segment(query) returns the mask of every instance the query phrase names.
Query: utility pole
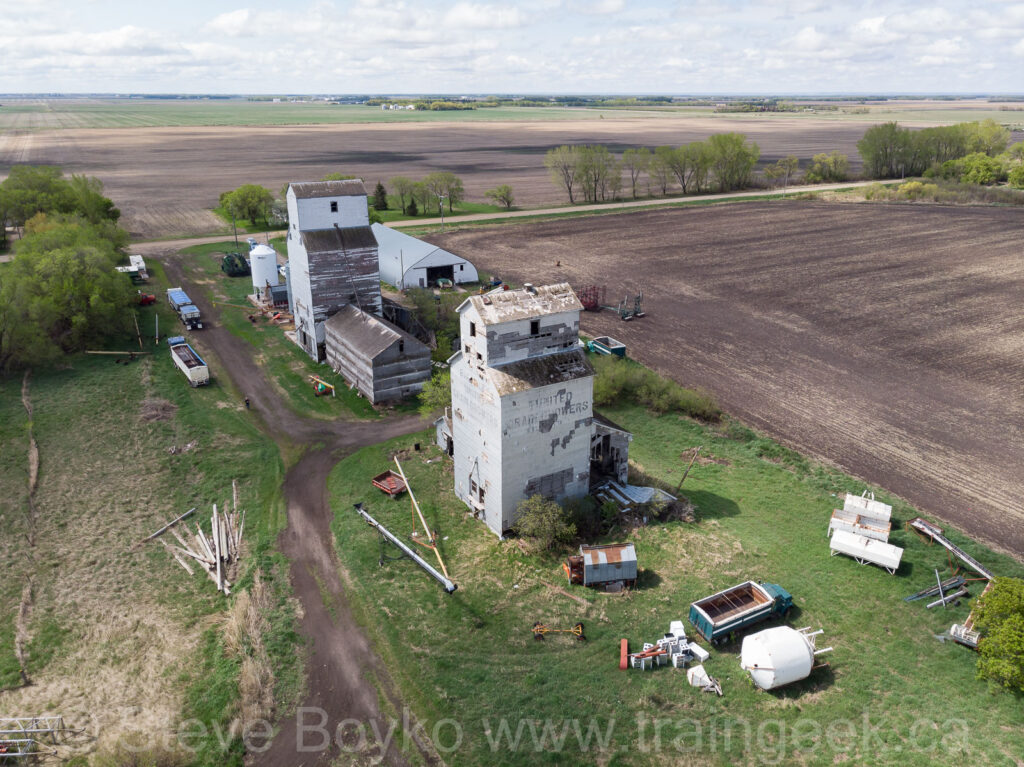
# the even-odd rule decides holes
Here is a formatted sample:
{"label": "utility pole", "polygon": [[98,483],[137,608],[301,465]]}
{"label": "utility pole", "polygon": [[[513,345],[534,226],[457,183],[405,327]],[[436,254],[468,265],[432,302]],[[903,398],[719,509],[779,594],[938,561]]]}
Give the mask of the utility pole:
{"label": "utility pole", "polygon": [[441,231],[443,234],[444,228],[444,216],[443,214],[444,200],[448,199],[448,195],[442,194],[438,195],[439,207],[439,211],[441,219]]}

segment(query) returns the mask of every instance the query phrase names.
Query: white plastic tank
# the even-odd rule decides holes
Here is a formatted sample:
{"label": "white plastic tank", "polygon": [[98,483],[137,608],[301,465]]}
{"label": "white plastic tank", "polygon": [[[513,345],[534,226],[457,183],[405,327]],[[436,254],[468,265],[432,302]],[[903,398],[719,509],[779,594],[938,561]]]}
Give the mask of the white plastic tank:
{"label": "white plastic tank", "polygon": [[767,629],[744,638],[741,650],[741,667],[749,673],[756,686],[763,690],[771,690],[804,679],[809,676],[815,664],[815,656],[832,649],[815,650],[815,638],[821,631],[810,633],[809,628],[797,630],[787,626],[780,626]]}
{"label": "white plastic tank", "polygon": [[272,287],[280,285],[276,251],[267,244],[258,244],[250,252],[251,272],[252,280],[255,292],[262,297],[268,283]]}

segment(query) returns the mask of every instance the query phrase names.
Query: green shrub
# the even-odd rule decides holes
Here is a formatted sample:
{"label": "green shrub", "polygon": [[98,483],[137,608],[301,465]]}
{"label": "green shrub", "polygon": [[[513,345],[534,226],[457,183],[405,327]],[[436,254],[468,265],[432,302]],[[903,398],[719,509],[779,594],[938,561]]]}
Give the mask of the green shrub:
{"label": "green shrub", "polygon": [[975,627],[984,634],[978,648],[980,657],[977,666],[978,677],[990,680],[1004,687],[1024,693],[1024,579],[997,577],[988,593],[978,598],[974,604]]}
{"label": "green shrub", "polygon": [[721,412],[713,398],[708,394],[684,388],[673,381],[635,363],[615,357],[595,357],[593,364],[597,374],[594,384],[594,404],[599,405],[611,405],[627,401],[636,402],[656,414],[677,413],[700,419],[712,421],[720,418]]}
{"label": "green shrub", "polygon": [[519,504],[517,508],[517,519],[513,527],[517,535],[530,539],[542,550],[552,549],[559,544],[568,543],[576,535],[576,527],[570,518],[570,512],[557,503],[540,495],[534,495]]}

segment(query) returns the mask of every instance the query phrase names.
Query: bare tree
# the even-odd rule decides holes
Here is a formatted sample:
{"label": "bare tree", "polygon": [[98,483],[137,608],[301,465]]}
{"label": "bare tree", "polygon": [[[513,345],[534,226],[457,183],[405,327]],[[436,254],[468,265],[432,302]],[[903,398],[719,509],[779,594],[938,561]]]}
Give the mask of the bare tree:
{"label": "bare tree", "polygon": [[566,190],[571,204],[575,203],[574,194],[578,164],[577,159],[578,153],[576,147],[562,145],[547,152],[545,159],[545,165],[551,174],[553,181],[558,185],[563,186]]}
{"label": "bare tree", "polygon": [[623,152],[622,159],[622,166],[628,171],[631,182],[631,192],[634,199],[637,197],[637,183],[641,174],[647,170],[650,164],[651,154],[647,148],[643,147],[636,149],[628,149]]}

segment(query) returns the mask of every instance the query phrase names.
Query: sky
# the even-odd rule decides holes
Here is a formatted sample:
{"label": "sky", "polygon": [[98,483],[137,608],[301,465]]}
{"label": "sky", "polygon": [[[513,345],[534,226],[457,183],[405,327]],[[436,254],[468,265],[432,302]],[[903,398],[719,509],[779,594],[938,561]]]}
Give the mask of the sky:
{"label": "sky", "polygon": [[1024,93],[1024,2],[1009,0],[899,0],[851,2],[808,0],[717,0],[670,2],[651,0],[295,0],[288,5],[260,0],[174,0],[164,3],[115,0],[0,0],[0,92],[326,94],[517,93],[787,94],[808,93]]}

